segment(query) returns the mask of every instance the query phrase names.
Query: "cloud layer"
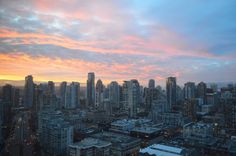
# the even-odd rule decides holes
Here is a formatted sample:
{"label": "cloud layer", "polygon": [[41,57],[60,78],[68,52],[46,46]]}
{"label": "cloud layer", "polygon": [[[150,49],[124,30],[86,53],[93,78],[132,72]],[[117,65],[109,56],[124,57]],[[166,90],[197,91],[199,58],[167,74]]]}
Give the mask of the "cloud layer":
{"label": "cloud layer", "polygon": [[109,81],[116,80],[120,82],[127,79],[138,78],[145,86],[149,78],[155,78],[158,84],[164,84],[166,76],[177,76],[180,84],[186,81],[234,81],[236,74],[236,12],[235,10],[236,4],[234,0],[207,1],[180,1],[176,2],[165,0],[152,0],[148,1],[134,0],[129,1],[123,0],[99,0],[95,1],[71,0],[72,1],[60,0],[51,3],[46,0],[32,0],[14,1],[1,0],[0,5],[0,79],[23,79],[26,74],[33,74],[36,80],[49,80],[60,81],[64,80],[85,82],[86,78],[87,72],[94,71],[97,77],[108,83]]}

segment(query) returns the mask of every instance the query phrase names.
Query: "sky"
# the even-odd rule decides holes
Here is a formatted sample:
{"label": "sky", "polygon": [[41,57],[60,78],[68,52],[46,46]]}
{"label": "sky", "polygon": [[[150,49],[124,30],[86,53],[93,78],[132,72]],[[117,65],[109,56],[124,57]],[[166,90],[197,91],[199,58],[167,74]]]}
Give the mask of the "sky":
{"label": "sky", "polygon": [[178,84],[182,84],[188,81],[201,82],[199,81],[212,82],[236,81],[236,0],[230,0],[137,0],[57,0],[53,1],[43,0],[0,0],[0,79],[17,80],[23,80],[26,75],[32,74],[37,81],[78,81],[82,83],[86,82],[88,72],[95,72],[96,79],[102,79],[105,84],[111,81],[118,81],[120,84],[123,80],[138,79],[141,84],[147,85],[149,79],[155,79],[157,84],[164,85],[167,76],[176,76]]}

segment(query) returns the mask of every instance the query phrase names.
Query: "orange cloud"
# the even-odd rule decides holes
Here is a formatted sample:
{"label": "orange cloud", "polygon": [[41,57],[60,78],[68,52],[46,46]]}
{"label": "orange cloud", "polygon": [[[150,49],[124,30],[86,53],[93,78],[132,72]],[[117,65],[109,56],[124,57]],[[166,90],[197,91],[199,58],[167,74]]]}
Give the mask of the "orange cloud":
{"label": "orange cloud", "polygon": [[87,73],[91,71],[95,71],[97,76],[107,82],[114,80],[114,76],[117,81],[121,82],[125,79],[131,79],[130,75],[125,75],[121,72],[129,72],[131,75],[134,67],[135,69],[134,64],[122,64],[124,65],[116,64],[108,65],[108,64],[93,62],[87,62],[82,60],[74,59],[63,59],[63,60],[59,58],[53,59],[42,56],[40,57],[34,57],[27,55],[23,53],[11,53],[9,54],[0,54],[0,66],[4,68],[0,68],[0,79],[9,79],[20,80],[24,79],[25,75],[31,74],[35,76],[35,80],[40,81],[49,81],[47,80],[62,81],[64,80],[69,81],[77,81],[85,83],[87,78]]}

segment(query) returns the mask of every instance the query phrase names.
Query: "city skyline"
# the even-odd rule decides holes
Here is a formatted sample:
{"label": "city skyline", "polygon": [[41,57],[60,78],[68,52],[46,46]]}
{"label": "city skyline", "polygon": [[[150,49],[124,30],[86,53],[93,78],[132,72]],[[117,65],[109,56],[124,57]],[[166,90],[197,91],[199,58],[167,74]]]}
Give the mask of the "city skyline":
{"label": "city skyline", "polygon": [[39,1],[27,0],[21,2],[17,1],[8,1],[4,0],[0,2],[0,67],[0,79],[17,80],[23,80],[26,75],[32,74],[36,81],[46,81],[51,80],[56,82],[69,81],[67,82],[75,81],[86,83],[87,77],[87,73],[92,71],[96,73],[96,78],[100,79],[106,84],[112,81],[122,82],[123,80],[138,79],[142,85],[147,85],[149,79],[154,79],[157,85],[165,85],[166,78],[170,76],[174,76],[178,79],[177,83],[182,85],[186,82],[191,81],[198,82],[202,81],[207,82],[235,82],[236,70],[235,35],[236,31],[235,10],[235,2],[230,0],[228,1],[184,1],[176,2],[159,0],[146,2],[140,1],[98,1],[94,2],[84,1],[70,1],[69,5],[66,1],[49,2],[42,0]]}

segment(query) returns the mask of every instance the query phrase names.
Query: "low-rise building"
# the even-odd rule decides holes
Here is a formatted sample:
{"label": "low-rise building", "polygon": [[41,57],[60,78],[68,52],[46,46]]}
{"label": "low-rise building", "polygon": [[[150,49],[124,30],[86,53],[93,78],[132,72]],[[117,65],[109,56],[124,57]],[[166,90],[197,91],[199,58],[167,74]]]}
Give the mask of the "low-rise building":
{"label": "low-rise building", "polygon": [[169,113],[165,113],[161,114],[161,119],[164,124],[172,126],[180,127],[184,125],[187,121],[187,117],[186,119],[182,114],[183,113],[176,113],[173,112]]}
{"label": "low-rise building", "polygon": [[131,130],[130,134],[131,136],[143,139],[152,139],[158,136],[159,136],[159,133],[160,135],[162,129],[161,128],[149,127],[138,127],[134,128],[133,130]]}
{"label": "low-rise building", "polygon": [[141,140],[136,138],[121,134],[110,132],[103,132],[92,135],[91,137],[101,140],[108,141],[106,142],[111,142],[111,156],[128,156],[126,155],[138,156],[139,151],[140,147]]}
{"label": "low-rise building", "polygon": [[98,139],[91,138],[87,138],[79,142],[74,143],[68,146],[68,156],[110,156],[111,143],[109,142]]}
{"label": "low-rise building", "polygon": [[121,119],[123,120],[118,120],[111,123],[111,126],[110,131],[122,133],[127,134],[129,134],[132,129],[138,126],[141,127],[142,125],[146,125],[151,123],[151,120],[147,119]]}
{"label": "low-rise building", "polygon": [[195,144],[205,144],[209,145],[214,144],[216,140],[215,141],[214,135],[213,137],[214,131],[213,124],[205,123],[197,122],[199,123],[189,123],[183,126],[183,138],[190,143]]}
{"label": "low-rise building", "polygon": [[195,150],[191,149],[189,149],[182,147],[176,147],[171,145],[159,144],[154,144],[146,148],[140,150],[139,155],[140,156],[195,156],[196,154],[195,155]]}

